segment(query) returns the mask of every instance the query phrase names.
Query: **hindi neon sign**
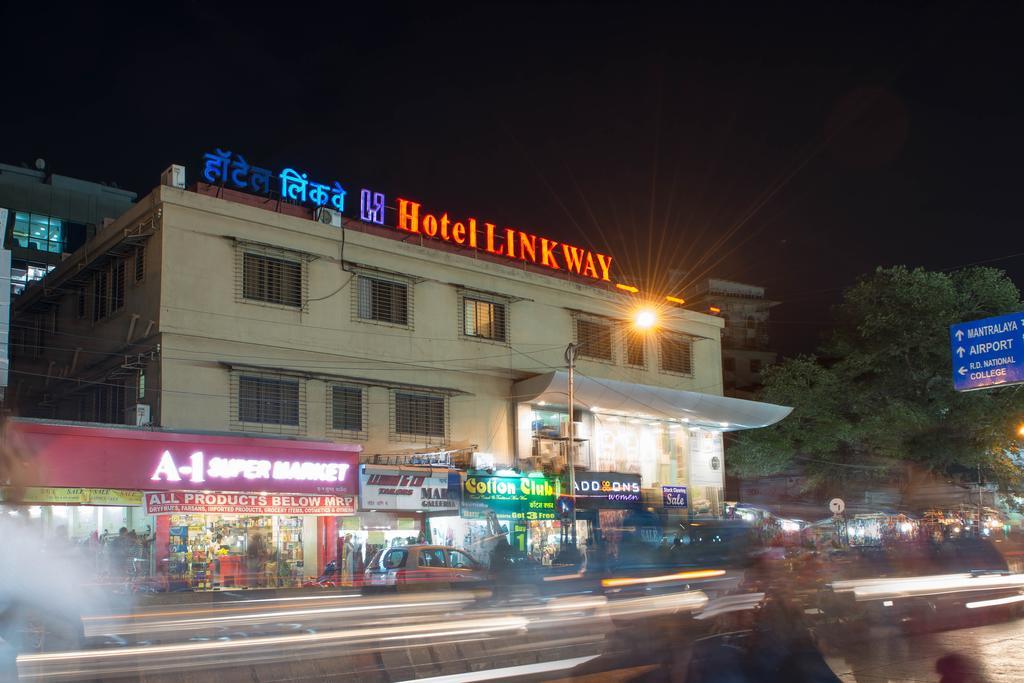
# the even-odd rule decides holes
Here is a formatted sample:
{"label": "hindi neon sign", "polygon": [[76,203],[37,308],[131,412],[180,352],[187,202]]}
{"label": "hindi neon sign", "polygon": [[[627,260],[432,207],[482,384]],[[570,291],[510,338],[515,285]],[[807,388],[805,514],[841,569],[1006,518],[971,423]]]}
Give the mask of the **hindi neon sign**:
{"label": "hindi neon sign", "polygon": [[[396,229],[515,261],[528,263],[598,281],[610,282],[612,257],[580,247],[539,236],[510,227],[498,228],[496,224],[487,222],[480,224],[472,217],[453,221],[446,211],[439,216],[422,211],[422,204],[410,200],[398,198]],[[268,169],[250,165],[243,156],[219,148],[204,155],[203,179],[211,184],[228,185],[246,191],[267,195],[277,192],[282,199],[328,207],[344,213],[346,191],[336,179],[330,185],[310,180],[308,174],[290,167],[284,169],[276,176]],[[385,194],[363,188],[360,192],[359,217],[361,221],[385,226]]]}

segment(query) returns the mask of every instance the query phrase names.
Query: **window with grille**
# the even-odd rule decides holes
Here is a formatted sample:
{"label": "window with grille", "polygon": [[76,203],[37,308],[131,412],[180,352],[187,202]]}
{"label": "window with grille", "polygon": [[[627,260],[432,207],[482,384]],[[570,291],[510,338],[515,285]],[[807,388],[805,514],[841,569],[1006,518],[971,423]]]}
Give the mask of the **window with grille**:
{"label": "window with grille", "polygon": [[145,276],[145,262],[146,250],[145,245],[140,245],[135,249],[134,264],[134,278],[135,282],[142,282]]}
{"label": "window with grille", "polygon": [[364,394],[365,390],[363,387],[342,385],[332,385],[330,389],[330,404],[329,423],[332,430],[338,432],[344,432],[348,435],[356,438],[365,437],[365,407]]}
{"label": "window with grille", "polygon": [[692,341],[687,337],[677,335],[663,334],[659,341],[660,347],[660,368],[662,372],[687,375],[693,375],[692,350]]}
{"label": "window with grille", "polygon": [[111,261],[110,288],[110,312],[114,312],[123,308],[125,304],[125,296],[126,262],[124,258],[118,258]]}
{"label": "window with grille", "polygon": [[[93,295],[93,310],[92,318],[94,322],[98,321],[122,309],[125,304],[125,279],[126,269],[125,258],[115,258],[105,267],[94,274],[92,283]],[[84,307],[84,294],[80,299],[80,305]]]}
{"label": "window with grille", "polygon": [[109,276],[105,269],[95,274],[93,281],[93,321],[97,321],[107,316],[109,312],[108,305],[108,298]]}
{"label": "window with grille", "polygon": [[299,380],[288,378],[273,378],[262,376],[252,376],[240,375],[238,379],[238,422],[277,425],[300,426]]}
{"label": "window with grille", "polygon": [[627,329],[625,336],[625,361],[627,365],[641,368],[646,366],[645,345],[646,339],[643,333]]}
{"label": "window with grille", "polygon": [[462,304],[463,322],[462,329],[465,336],[503,342],[507,341],[507,307],[505,303],[486,300],[465,296]]}
{"label": "window with grille", "polygon": [[393,391],[393,435],[399,439],[411,437],[432,442],[444,442],[447,437],[447,396],[414,392]]}
{"label": "window with grille", "polygon": [[610,321],[578,317],[575,322],[576,334],[576,341],[578,348],[578,354],[582,357],[607,361],[613,361],[612,340],[612,325]]}
{"label": "window with grille", "polygon": [[91,419],[95,422],[113,424],[124,424],[126,420],[126,393],[124,384],[104,383],[95,387],[93,395]]}
{"label": "window with grille", "polygon": [[404,326],[409,325],[409,288],[407,283],[367,276],[359,274],[357,282],[357,299],[356,312],[359,319],[367,321],[372,321]]}
{"label": "window with grille", "polygon": [[242,295],[243,299],[299,308],[302,308],[302,262],[258,253],[245,252],[243,256]]}
{"label": "window with grille", "polygon": [[86,291],[85,287],[79,287],[76,292],[76,317],[81,319],[86,317],[87,312],[86,299]]}

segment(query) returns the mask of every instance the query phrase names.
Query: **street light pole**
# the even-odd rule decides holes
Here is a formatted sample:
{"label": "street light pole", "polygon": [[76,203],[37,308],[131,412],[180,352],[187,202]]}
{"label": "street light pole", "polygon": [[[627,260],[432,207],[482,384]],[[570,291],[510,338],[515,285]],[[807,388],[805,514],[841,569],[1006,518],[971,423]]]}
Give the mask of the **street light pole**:
{"label": "street light pole", "polygon": [[572,502],[570,514],[570,524],[571,544],[574,549],[577,544],[576,528],[577,514],[576,510],[574,450],[575,445],[574,406],[574,378],[575,364],[578,348],[577,343],[571,343],[566,347],[565,355],[568,371],[568,440],[567,459],[569,495]]}

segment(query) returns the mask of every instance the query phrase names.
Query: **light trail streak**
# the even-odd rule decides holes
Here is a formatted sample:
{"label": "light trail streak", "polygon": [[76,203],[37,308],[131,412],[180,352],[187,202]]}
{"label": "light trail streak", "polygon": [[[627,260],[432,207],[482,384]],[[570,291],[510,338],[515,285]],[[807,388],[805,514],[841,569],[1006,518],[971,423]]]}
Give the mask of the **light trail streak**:
{"label": "light trail streak", "polygon": [[966,603],[965,608],[972,609],[1010,604],[1024,601],[1024,595],[1019,595],[1000,598]]}
{"label": "light trail streak", "polygon": [[626,578],[617,578],[603,579],[600,584],[605,587],[621,587],[675,581],[710,578],[721,576],[725,574],[725,570],[714,569],[716,570],[699,570],[683,572],[667,575],[648,577]]}
{"label": "light trail streak", "polygon": [[405,679],[409,680],[415,680],[419,683],[473,683],[479,681],[494,680],[562,671],[571,669],[597,658],[598,655],[587,656],[548,662],[457,674],[453,674],[428,678]]}

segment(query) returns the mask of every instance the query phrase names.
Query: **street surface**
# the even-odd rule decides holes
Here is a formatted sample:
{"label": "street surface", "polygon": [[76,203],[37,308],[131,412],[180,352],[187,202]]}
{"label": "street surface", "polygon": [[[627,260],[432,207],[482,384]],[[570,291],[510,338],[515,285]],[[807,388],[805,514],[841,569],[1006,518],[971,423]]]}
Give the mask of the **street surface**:
{"label": "street surface", "polygon": [[967,679],[995,683],[1006,683],[1024,680],[1024,649],[1020,645],[1024,636],[1024,620],[1012,620],[977,627],[922,634],[908,634],[896,629],[874,629],[865,640],[843,644],[825,643],[822,648],[829,666],[844,683],[871,683],[940,681],[940,676],[936,669],[936,662],[944,656],[955,652],[970,659],[967,669],[975,678]]}

